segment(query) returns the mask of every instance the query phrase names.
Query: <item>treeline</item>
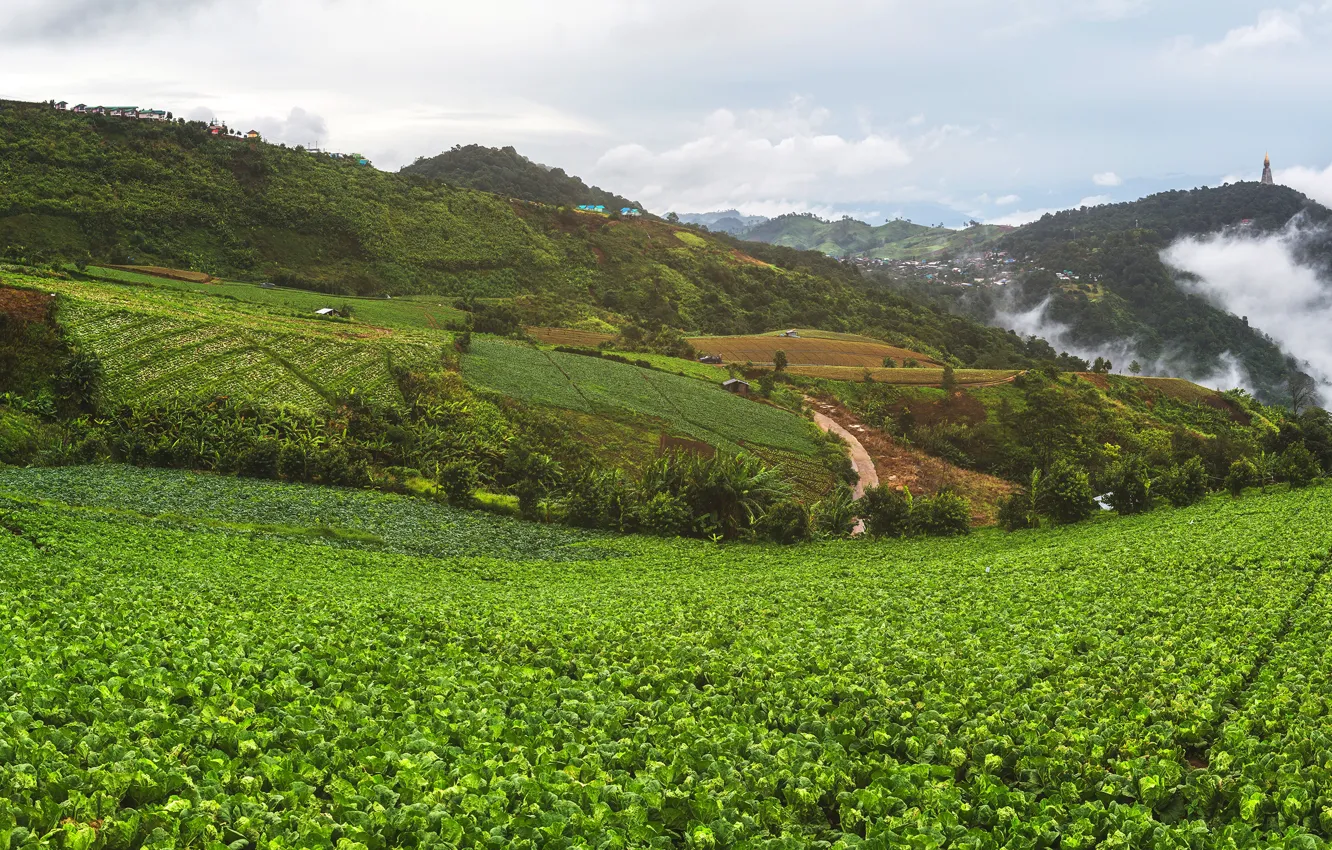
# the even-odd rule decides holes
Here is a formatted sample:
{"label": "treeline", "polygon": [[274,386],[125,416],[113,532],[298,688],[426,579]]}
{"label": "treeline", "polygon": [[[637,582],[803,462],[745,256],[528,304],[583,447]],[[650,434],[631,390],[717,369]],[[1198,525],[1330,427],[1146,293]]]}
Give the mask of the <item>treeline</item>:
{"label": "treeline", "polygon": [[600,205],[616,211],[623,208],[641,208],[641,204],[594,186],[588,186],[578,176],[569,175],[562,169],[539,164],[518,153],[512,146],[497,148],[471,144],[466,146],[458,145],[434,157],[418,157],[412,164],[402,168],[400,173],[428,178],[475,190],[557,206]]}

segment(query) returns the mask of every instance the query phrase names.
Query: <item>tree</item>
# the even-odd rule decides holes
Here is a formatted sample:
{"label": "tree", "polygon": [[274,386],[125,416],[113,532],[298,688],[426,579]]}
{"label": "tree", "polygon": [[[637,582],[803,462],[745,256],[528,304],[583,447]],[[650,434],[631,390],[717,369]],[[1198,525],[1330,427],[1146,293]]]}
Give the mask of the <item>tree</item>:
{"label": "tree", "polygon": [[1041,513],[1049,517],[1056,523],[1063,524],[1075,523],[1090,518],[1097,508],[1088,474],[1068,460],[1060,460],[1043,476],[1036,500]]}
{"label": "tree", "polygon": [[1151,483],[1145,466],[1139,458],[1132,456],[1118,460],[1110,466],[1105,476],[1109,491],[1109,503],[1120,515],[1130,515],[1148,511],[1152,508]]}
{"label": "tree", "polygon": [[1318,389],[1316,381],[1309,375],[1299,371],[1292,371],[1288,378],[1288,387],[1291,398],[1292,411],[1297,415],[1303,410],[1314,405],[1317,401]]}
{"label": "tree", "polygon": [[902,537],[908,532],[912,507],[912,499],[909,491],[899,491],[886,485],[881,485],[866,491],[861,501],[868,533],[877,537],[885,536]]}
{"label": "tree", "polygon": [[1277,459],[1274,464],[1277,477],[1290,483],[1291,486],[1296,488],[1308,486],[1322,471],[1317,459],[1303,442],[1296,442],[1289,446]]}
{"label": "tree", "polygon": [[931,536],[956,536],[968,534],[970,529],[971,502],[964,497],[951,491],[943,491],[934,496],[916,501],[912,506],[910,521],[910,528],[913,533]]}
{"label": "tree", "polygon": [[896,368],[897,364],[895,360],[891,357],[886,357],[883,358],[882,364],[884,368]]}
{"label": "tree", "polygon": [[1232,463],[1224,482],[1226,488],[1233,497],[1240,497],[1245,487],[1251,485],[1260,476],[1255,464],[1247,458],[1239,458]]}
{"label": "tree", "polygon": [[775,371],[782,371],[788,366],[788,358],[786,352],[783,350],[777,350],[774,354],[774,365]]}
{"label": "tree", "polygon": [[1194,455],[1184,464],[1174,466],[1162,476],[1155,489],[1176,507],[1184,507],[1198,503],[1206,497],[1208,490],[1207,474],[1200,457]]}
{"label": "tree", "polygon": [[673,211],[667,213],[665,220],[669,223],[674,224],[678,224],[680,220],[678,214]]}
{"label": "tree", "polygon": [[1133,375],[1137,375],[1141,374],[1142,370],[1142,366],[1137,360],[1133,360],[1129,366],[1129,370]]}
{"label": "tree", "polygon": [[956,388],[956,380],[953,367],[948,364],[944,364],[941,383],[942,390],[951,397]]}

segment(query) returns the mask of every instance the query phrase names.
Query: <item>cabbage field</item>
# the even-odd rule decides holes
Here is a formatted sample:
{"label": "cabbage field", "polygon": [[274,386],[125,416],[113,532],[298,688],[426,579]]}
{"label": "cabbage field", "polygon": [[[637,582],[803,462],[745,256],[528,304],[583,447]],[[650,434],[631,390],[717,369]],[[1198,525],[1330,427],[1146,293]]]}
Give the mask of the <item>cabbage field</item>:
{"label": "cabbage field", "polygon": [[782,548],[606,536],[534,526],[399,497],[113,467],[0,471],[0,847],[376,848],[425,847],[1320,848],[1332,837],[1332,576],[1332,489],[1317,487],[1051,530],[908,543],[849,541]]}

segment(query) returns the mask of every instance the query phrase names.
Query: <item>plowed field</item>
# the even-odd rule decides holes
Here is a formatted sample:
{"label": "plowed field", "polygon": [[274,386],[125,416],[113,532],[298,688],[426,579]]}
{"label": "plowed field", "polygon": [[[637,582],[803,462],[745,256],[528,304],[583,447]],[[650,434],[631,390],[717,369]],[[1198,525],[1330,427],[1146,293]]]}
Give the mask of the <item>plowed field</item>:
{"label": "plowed field", "polygon": [[809,337],[789,338],[771,334],[763,335],[689,338],[689,342],[701,353],[718,354],[727,362],[765,364],[773,363],[776,350],[785,351],[790,366],[830,366],[872,368],[882,368],[885,357],[889,357],[899,364],[909,359],[915,359],[923,366],[940,366],[926,355],[880,342]]}

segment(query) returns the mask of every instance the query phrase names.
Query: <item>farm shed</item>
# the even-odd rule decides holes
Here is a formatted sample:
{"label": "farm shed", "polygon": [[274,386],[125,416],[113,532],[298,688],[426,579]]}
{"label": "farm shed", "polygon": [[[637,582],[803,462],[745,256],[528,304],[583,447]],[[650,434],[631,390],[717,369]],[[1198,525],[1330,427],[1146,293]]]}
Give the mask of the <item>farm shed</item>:
{"label": "farm shed", "polygon": [[343,315],[338,309],[325,307],[316,310],[314,314],[323,317],[336,316],[340,317]]}
{"label": "farm shed", "polygon": [[737,394],[748,394],[751,389],[749,382],[733,378],[723,382],[722,386],[726,391]]}

